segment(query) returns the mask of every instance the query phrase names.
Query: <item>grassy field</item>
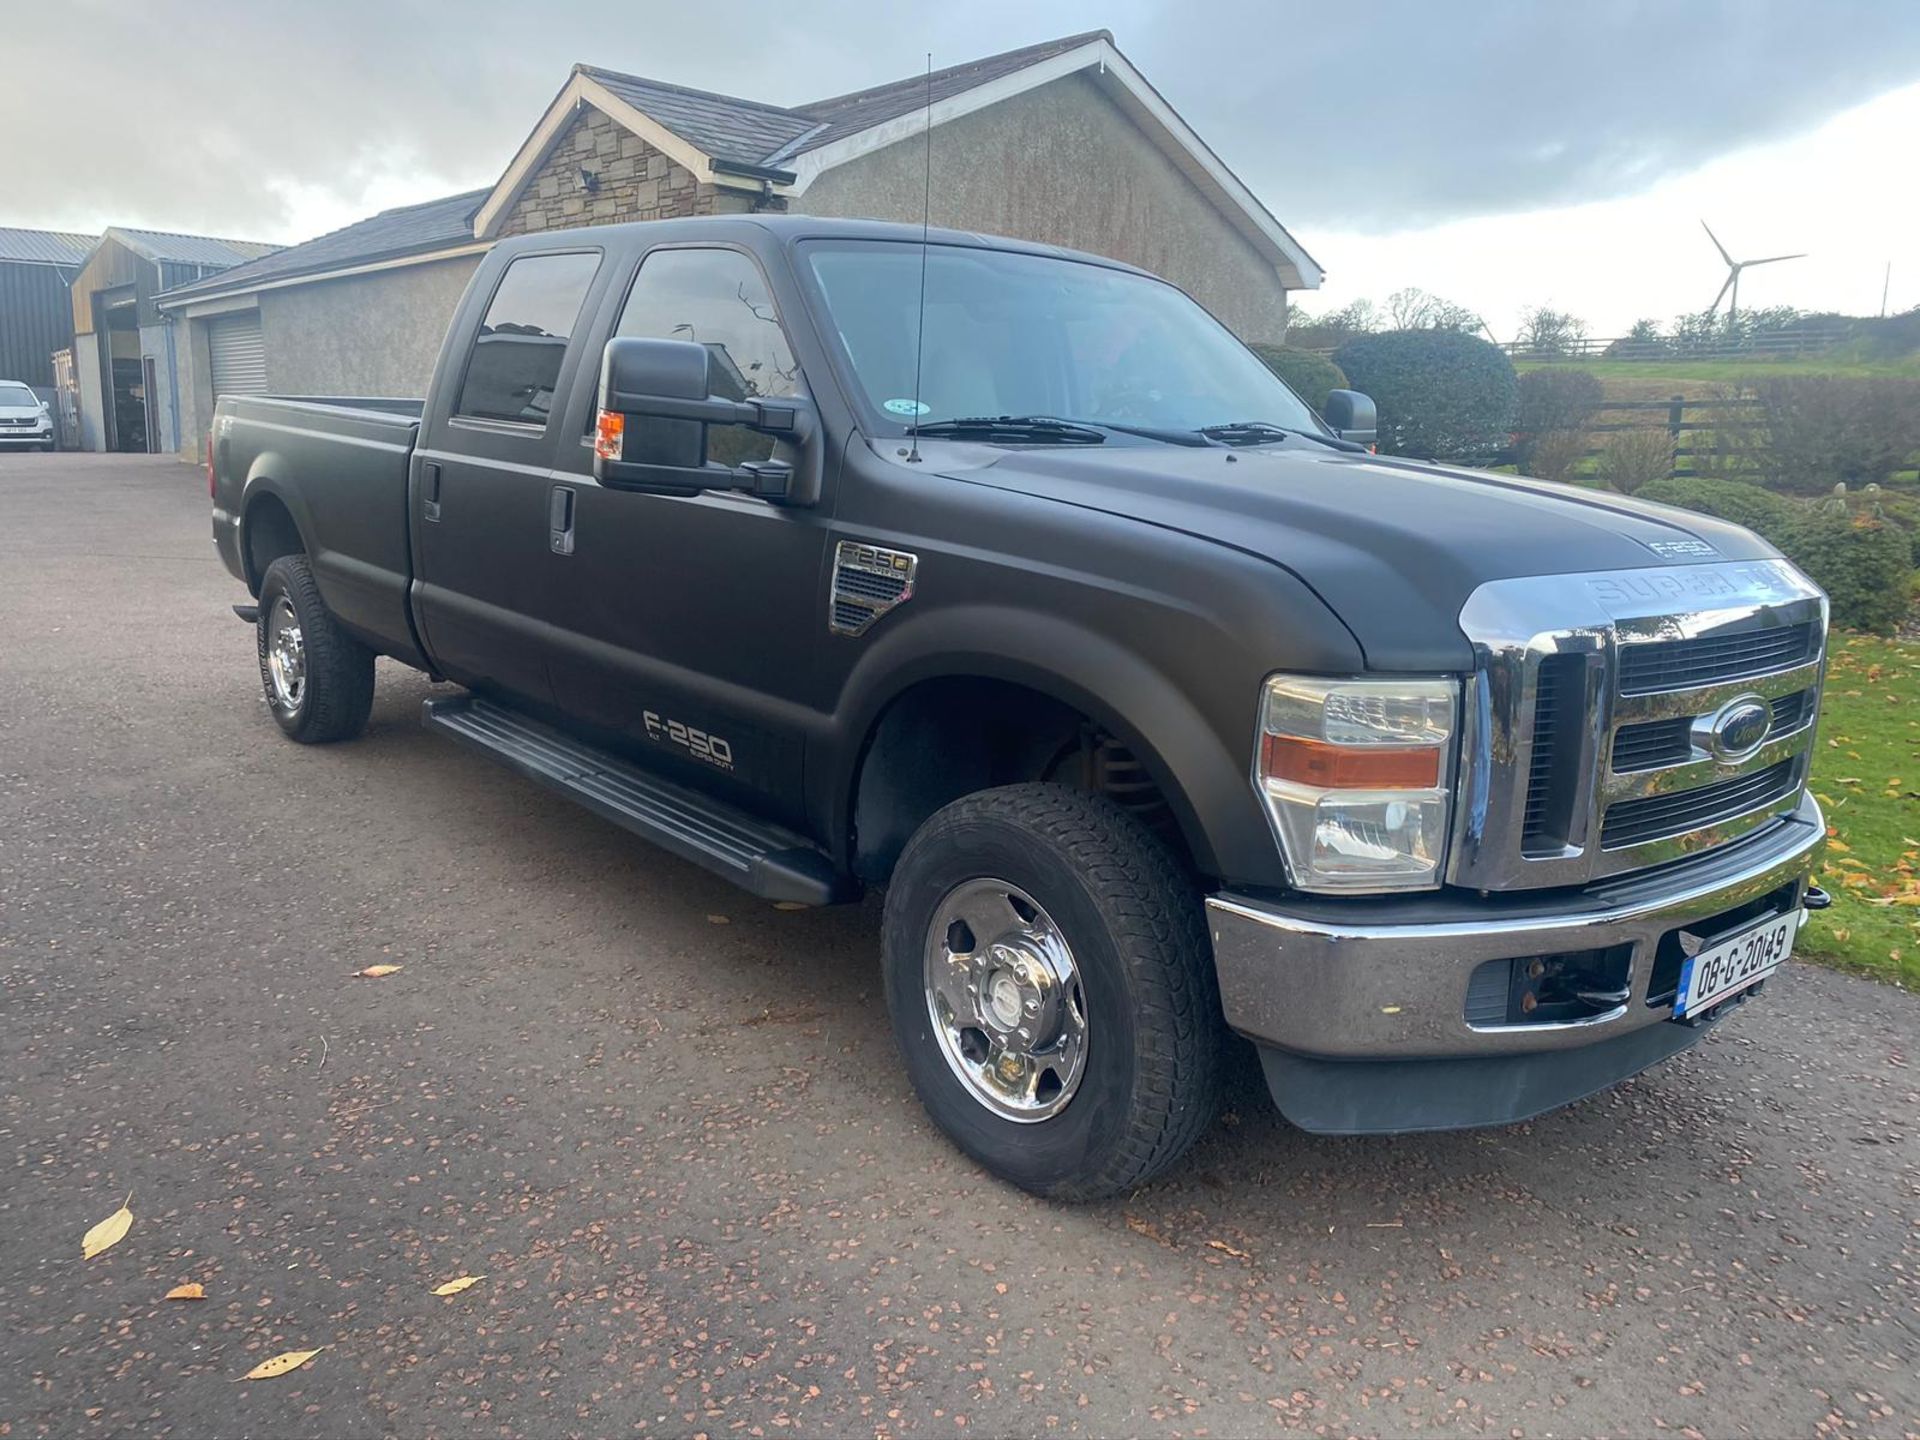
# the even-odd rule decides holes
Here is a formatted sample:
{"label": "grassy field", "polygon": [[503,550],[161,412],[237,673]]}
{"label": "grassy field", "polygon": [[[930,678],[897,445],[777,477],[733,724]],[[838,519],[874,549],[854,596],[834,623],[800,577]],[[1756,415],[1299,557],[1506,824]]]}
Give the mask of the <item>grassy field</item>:
{"label": "grassy field", "polygon": [[1920,355],[1880,361],[1856,361],[1827,357],[1812,357],[1796,360],[1702,360],[1638,361],[1602,359],[1546,361],[1516,360],[1516,369],[1522,372],[1550,365],[1573,366],[1597,376],[1614,392],[1614,382],[1622,382],[1636,399],[1684,392],[1689,383],[1724,385],[1783,375],[1827,375],[1845,377],[1920,378]]}
{"label": "grassy field", "polygon": [[1815,916],[1800,937],[1796,952],[1804,958],[1866,973],[1910,989],[1920,989],[1920,644],[1835,633],[1812,786],[1825,811],[1831,837],[1819,883],[1838,897],[1832,908]]}

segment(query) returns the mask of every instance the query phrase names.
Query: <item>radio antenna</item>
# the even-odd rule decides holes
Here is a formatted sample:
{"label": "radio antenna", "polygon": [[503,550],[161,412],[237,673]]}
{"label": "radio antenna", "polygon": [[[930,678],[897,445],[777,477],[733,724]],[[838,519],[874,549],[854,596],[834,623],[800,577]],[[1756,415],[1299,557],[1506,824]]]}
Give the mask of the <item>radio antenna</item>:
{"label": "radio antenna", "polygon": [[925,146],[922,243],[916,341],[915,372],[913,392],[913,426],[911,446],[907,459],[911,463],[919,463],[919,419],[924,412],[921,402],[922,371],[924,348],[924,327],[926,308],[926,285],[930,219],[932,121],[931,116],[931,51],[926,57],[925,106]]}

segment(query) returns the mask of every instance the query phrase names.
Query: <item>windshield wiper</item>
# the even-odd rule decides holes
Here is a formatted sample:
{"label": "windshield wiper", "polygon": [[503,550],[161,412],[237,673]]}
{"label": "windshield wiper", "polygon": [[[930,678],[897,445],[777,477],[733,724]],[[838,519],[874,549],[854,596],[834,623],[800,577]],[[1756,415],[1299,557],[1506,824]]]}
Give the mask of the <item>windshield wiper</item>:
{"label": "windshield wiper", "polygon": [[1070,444],[1102,444],[1107,439],[1104,429],[1046,416],[1003,416],[962,417],[909,426],[909,433],[926,437],[983,438],[999,437],[1028,442]]}
{"label": "windshield wiper", "polygon": [[1365,447],[1357,443],[1303,428],[1283,426],[1260,420],[1230,422],[1200,427],[1197,434],[1227,444],[1256,444],[1288,437],[1308,439],[1341,451],[1365,453]]}

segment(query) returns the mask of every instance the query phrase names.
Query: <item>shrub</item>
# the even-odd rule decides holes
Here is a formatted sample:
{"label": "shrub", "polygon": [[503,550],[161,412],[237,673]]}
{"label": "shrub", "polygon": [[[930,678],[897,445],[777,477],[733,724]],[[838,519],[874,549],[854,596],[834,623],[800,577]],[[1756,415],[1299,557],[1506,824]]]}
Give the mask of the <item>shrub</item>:
{"label": "shrub", "polygon": [[1752,529],[1777,543],[1794,511],[1795,505],[1755,485],[1729,480],[1695,477],[1673,477],[1653,480],[1639,489],[1638,498],[1671,505],[1706,514]]}
{"label": "shrub", "polygon": [[1347,377],[1333,361],[1322,354],[1283,346],[1253,345],[1251,349],[1267,366],[1318,413],[1323,412],[1329,390],[1348,387]]}
{"label": "shrub", "polygon": [[1823,507],[1798,510],[1777,542],[1787,555],[1829,593],[1833,623],[1847,628],[1890,634],[1896,630],[1911,606],[1912,548],[1908,536],[1887,521]]}
{"label": "shrub", "polygon": [[1522,472],[1548,479],[1564,479],[1587,449],[1586,428],[1604,399],[1602,384],[1586,369],[1563,366],[1534,369],[1518,377],[1514,428],[1515,458]]}
{"label": "shrub", "polygon": [[1548,481],[1565,482],[1589,449],[1589,438],[1584,431],[1560,429],[1522,438],[1516,457],[1520,473]]}
{"label": "shrub", "polygon": [[1741,482],[1686,477],[1651,482],[1640,491],[1640,498],[1676,505],[1743,525],[1769,540],[1829,593],[1834,624],[1847,628],[1892,633],[1909,610],[1914,563],[1913,538],[1889,518],[1866,511],[1850,513],[1845,498],[1808,505]]}
{"label": "shrub", "polygon": [[1524,436],[1560,430],[1584,430],[1604,400],[1603,386],[1590,370],[1574,366],[1556,366],[1531,370],[1518,378],[1514,429]]}
{"label": "shrub", "polygon": [[1674,462],[1674,443],[1670,432],[1663,428],[1649,428],[1618,432],[1612,435],[1601,455],[1599,465],[1601,477],[1612,488],[1626,494],[1640,493],[1645,485],[1670,477]]}
{"label": "shrub", "polygon": [[1764,457],[1769,485],[1788,493],[1821,494],[1838,482],[1853,485],[1885,481],[1920,448],[1920,381],[1814,375],[1763,378],[1752,387],[1763,416],[1768,443]]}
{"label": "shrub", "polygon": [[1511,429],[1517,380],[1511,360],[1497,347],[1478,337],[1454,331],[1421,330],[1388,332],[1359,337],[1344,344],[1333,357],[1354,388],[1370,395],[1379,411],[1379,448],[1385,453],[1457,461],[1487,461],[1500,452]]}

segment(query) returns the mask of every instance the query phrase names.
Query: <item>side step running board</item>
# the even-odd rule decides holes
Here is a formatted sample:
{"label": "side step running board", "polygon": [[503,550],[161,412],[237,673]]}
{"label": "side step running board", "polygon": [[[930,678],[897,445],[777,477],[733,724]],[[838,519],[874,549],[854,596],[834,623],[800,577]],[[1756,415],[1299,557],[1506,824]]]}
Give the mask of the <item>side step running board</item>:
{"label": "side step running board", "polygon": [[608,820],[767,899],[823,905],[854,899],[858,885],[838,875],[827,856],[803,837],[692,790],[655,777],[636,765],[575,739],[487,698],[465,694],[425,701],[423,723],[583,805]]}

